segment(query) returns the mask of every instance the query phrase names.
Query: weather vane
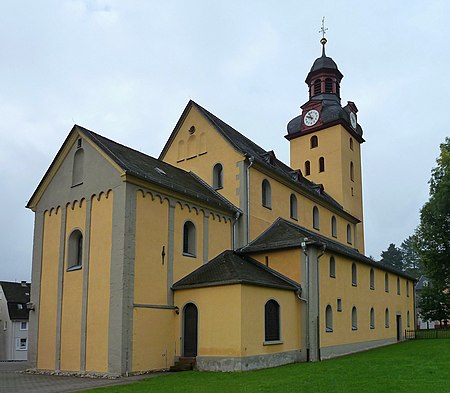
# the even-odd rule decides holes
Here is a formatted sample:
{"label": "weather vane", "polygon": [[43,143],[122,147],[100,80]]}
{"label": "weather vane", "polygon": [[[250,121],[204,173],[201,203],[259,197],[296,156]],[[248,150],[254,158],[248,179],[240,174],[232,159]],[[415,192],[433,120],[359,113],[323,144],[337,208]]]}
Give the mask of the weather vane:
{"label": "weather vane", "polygon": [[325,57],[325,44],[327,43],[327,39],[325,37],[326,31],[327,33],[328,28],[325,28],[325,17],[323,17],[322,20],[322,25],[320,30],[319,31],[322,35],[322,40],[321,38],[320,42],[323,46],[323,54]]}

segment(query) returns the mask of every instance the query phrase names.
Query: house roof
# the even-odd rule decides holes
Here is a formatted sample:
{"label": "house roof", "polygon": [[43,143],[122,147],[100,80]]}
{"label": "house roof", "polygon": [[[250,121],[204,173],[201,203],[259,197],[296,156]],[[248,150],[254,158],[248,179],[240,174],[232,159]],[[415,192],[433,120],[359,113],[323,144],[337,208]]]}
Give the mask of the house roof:
{"label": "house roof", "polygon": [[[81,126],[75,125],[70,133],[77,132],[85,136],[98,146],[101,150],[127,174],[140,179],[186,195],[204,202],[206,204],[220,208],[230,212],[235,212],[240,210],[192,172],[188,172],[133,149],[113,141]],[[30,200],[32,200],[37,191],[37,189]],[[42,181],[38,188],[42,185]]]}
{"label": "house roof", "polygon": [[274,270],[267,267],[248,256],[244,255],[240,255],[233,251],[228,250],[223,252],[204,265],[200,267],[177,282],[171,287],[175,290],[193,288],[216,286],[236,284],[243,284],[260,286],[291,290],[295,291],[301,288],[299,284]]}
{"label": "house roof", "polygon": [[328,194],[324,191],[323,186],[310,181],[303,176],[300,170],[295,170],[276,158],[273,151],[267,151],[249,139],[219,118],[195,102],[190,100],[185,109],[180,119],[158,158],[163,159],[173,140],[180,125],[190,108],[194,106],[199,110],[216,130],[238,151],[247,157],[253,157],[255,163],[270,173],[283,179],[294,187],[299,188],[308,194],[317,197],[323,201],[351,217],[353,222],[360,222],[355,217],[351,216],[349,212],[344,211],[342,206]]}
{"label": "house roof", "polygon": [[422,290],[424,286],[432,285],[431,284],[429,278],[423,275],[421,275],[415,287],[416,290]]}
{"label": "house roof", "polygon": [[280,249],[301,247],[303,241],[319,246],[325,245],[326,250],[339,254],[364,263],[390,272],[415,281],[415,278],[407,273],[398,270],[373,260],[360,253],[358,250],[340,243],[310,230],[281,218],[278,218],[270,227],[259,236],[247,245],[238,250],[239,253],[248,254]]}
{"label": "house roof", "polygon": [[3,289],[7,303],[8,308],[9,316],[11,320],[28,320],[29,311],[25,305],[30,301],[30,291],[31,283],[18,283],[12,282],[0,281],[0,285]]}

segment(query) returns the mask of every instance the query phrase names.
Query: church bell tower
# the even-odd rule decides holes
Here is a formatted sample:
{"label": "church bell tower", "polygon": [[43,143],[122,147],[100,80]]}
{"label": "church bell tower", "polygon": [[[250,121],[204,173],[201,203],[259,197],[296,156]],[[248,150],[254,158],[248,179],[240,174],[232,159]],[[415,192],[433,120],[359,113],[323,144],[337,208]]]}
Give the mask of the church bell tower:
{"label": "church bell tower", "polygon": [[340,85],[343,75],[332,58],[326,55],[325,48],[327,41],[325,37],[325,30],[322,24],[322,55],[315,60],[305,80],[309,90],[309,100],[301,106],[301,114],[290,121],[287,126],[287,133],[286,137],[290,143],[290,166],[294,169],[300,169],[304,177],[315,183],[323,185],[325,191],[341,204],[345,210],[361,221],[357,226],[354,246],[363,252],[364,248],[362,190],[361,149],[363,131],[357,120],[357,114],[358,110],[354,102],[349,101],[345,106],[341,106]]}

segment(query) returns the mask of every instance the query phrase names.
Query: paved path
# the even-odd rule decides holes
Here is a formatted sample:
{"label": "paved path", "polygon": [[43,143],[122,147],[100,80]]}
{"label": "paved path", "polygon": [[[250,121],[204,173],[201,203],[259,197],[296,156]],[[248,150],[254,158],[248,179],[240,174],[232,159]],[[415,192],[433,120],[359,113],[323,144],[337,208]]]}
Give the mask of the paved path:
{"label": "paved path", "polygon": [[169,374],[167,373],[157,373],[137,376],[127,377],[111,380],[61,376],[37,375],[19,372],[28,369],[29,365],[25,362],[0,362],[0,393],[64,393],[75,392],[100,387],[115,385],[132,383],[145,378],[154,377]]}

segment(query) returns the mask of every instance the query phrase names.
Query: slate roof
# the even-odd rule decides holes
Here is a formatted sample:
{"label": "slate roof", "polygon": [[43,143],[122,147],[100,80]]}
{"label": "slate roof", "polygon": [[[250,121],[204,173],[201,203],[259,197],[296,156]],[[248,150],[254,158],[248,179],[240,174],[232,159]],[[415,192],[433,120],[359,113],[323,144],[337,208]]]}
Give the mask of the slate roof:
{"label": "slate roof", "polygon": [[283,289],[296,291],[300,288],[299,284],[274,270],[269,268],[248,256],[239,254],[230,250],[222,252],[222,253],[177,282],[171,287],[175,290],[193,288],[216,286],[236,284],[244,284]]}
{"label": "slate roof", "polygon": [[2,287],[7,303],[8,308],[9,316],[11,320],[28,320],[29,311],[25,305],[30,301],[30,290],[31,284],[27,282],[24,286],[20,283],[0,281],[0,286]]}
{"label": "slate roof", "polygon": [[318,246],[325,245],[327,250],[350,258],[364,263],[410,279],[415,281],[415,278],[407,273],[398,270],[375,261],[362,254],[357,250],[331,239],[281,218],[278,218],[270,227],[259,236],[247,245],[238,250],[239,253],[248,254],[259,252],[288,248],[301,247],[301,243],[307,238],[308,242],[312,242]]}
{"label": "slate roof", "polygon": [[[295,188],[299,188],[308,194],[315,196],[339,210],[343,211],[350,216],[350,214],[344,211],[342,206],[328,194],[324,191],[322,186],[310,181],[303,176],[300,171],[293,169],[276,158],[273,151],[267,151],[249,139],[229,125],[213,114],[195,102],[190,100],[184,112],[184,115],[191,106],[195,106],[221,135],[237,150],[248,157],[253,157],[255,162],[272,174],[277,175],[289,183]],[[176,127],[174,131],[161,152],[159,159],[162,159],[175,135]],[[180,120],[183,119],[183,115]]]}

